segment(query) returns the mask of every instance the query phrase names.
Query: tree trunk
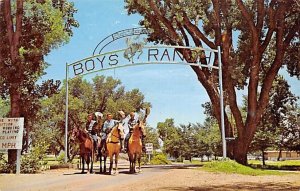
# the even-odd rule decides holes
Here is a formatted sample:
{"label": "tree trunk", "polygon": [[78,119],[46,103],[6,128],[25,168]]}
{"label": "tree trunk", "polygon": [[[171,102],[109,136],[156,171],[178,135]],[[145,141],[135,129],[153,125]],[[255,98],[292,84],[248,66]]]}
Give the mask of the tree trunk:
{"label": "tree trunk", "polygon": [[244,140],[243,142],[242,138],[238,138],[236,142],[235,142],[236,144],[234,146],[234,160],[239,163],[245,165],[247,164],[247,158],[248,146],[246,146]]}
{"label": "tree trunk", "polygon": [[[10,117],[20,117],[20,103],[21,95],[18,89],[19,86],[16,84],[12,84],[11,89],[10,87],[10,91],[11,105],[11,110]],[[9,165],[14,166],[16,165],[17,155],[17,150],[10,150],[12,149],[8,150],[8,161]]]}
{"label": "tree trunk", "polygon": [[264,149],[262,149],[262,156],[263,166],[267,165],[265,164],[265,160]]}
{"label": "tree trunk", "polygon": [[279,154],[277,160],[277,161],[281,161],[280,160],[282,156],[282,149],[280,145],[279,150]]}

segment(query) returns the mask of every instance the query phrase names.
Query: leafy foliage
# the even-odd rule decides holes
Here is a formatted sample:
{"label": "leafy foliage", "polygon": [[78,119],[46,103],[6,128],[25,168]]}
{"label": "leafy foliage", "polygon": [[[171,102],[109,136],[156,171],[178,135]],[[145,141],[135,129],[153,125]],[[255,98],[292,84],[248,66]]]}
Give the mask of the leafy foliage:
{"label": "leafy foliage", "polygon": [[167,160],[167,156],[165,154],[161,153],[155,153],[153,157],[150,161],[150,164],[155,165],[160,165],[171,164],[171,162]]}
{"label": "leafy foliage", "polygon": [[[120,80],[114,79],[111,77],[97,76],[90,82],[79,77],[68,81],[69,93],[69,119],[68,127],[69,135],[74,127],[85,128],[86,119],[88,114],[98,111],[104,114],[111,113],[115,116],[117,116],[117,111],[122,110],[126,113],[133,111],[137,111],[150,103],[144,102],[144,95],[137,89],[126,91]],[[60,150],[65,150],[64,142],[65,126],[65,92],[65,82],[59,92],[51,97],[42,100],[42,106],[38,114],[38,119],[34,125],[33,123],[33,136],[39,135],[39,130],[46,132],[48,139],[47,139],[50,144],[49,152],[59,155],[58,154]],[[74,142],[68,140],[68,144],[70,153],[67,153],[69,160],[72,160],[78,152],[78,145]]]}
{"label": "leafy foliage", "polygon": [[[297,132],[297,125],[295,120],[298,117],[294,114],[297,112],[296,107],[296,102],[299,98],[292,94],[289,89],[289,86],[282,76],[278,76],[274,82],[273,87],[271,91],[270,102],[262,119],[258,126],[258,129],[251,144],[251,150],[259,150],[263,152],[267,149],[271,147],[278,150],[287,149],[293,147],[292,141],[299,138],[296,136]],[[264,157],[263,162],[264,164]]]}
{"label": "leafy foliage", "polygon": [[153,145],[153,149],[156,150],[154,149],[158,149],[160,148],[158,134],[156,130],[156,129],[153,128],[149,126],[146,126],[146,137],[144,141],[146,142],[144,143],[152,143]]}
{"label": "leafy foliage", "polygon": [[[142,18],[139,24],[150,30],[148,40],[157,43],[171,45],[206,47],[217,50],[217,46],[221,46],[222,52],[221,59],[216,54],[212,65],[217,66],[219,58],[222,62],[223,82],[225,102],[230,108],[230,113],[225,113],[226,137],[233,137],[233,127],[237,132],[236,141],[228,146],[228,155],[242,164],[246,164],[246,155],[257,127],[269,102],[269,97],[273,82],[282,66],[286,65],[291,75],[300,77],[299,62],[299,5],[296,0],[286,1],[279,1],[275,0],[265,1],[243,0],[212,1],[200,0],[196,1],[188,0],[161,0],[157,1],[151,0],[125,0],[128,14],[140,14]],[[218,73],[205,67],[191,66],[199,81],[205,88],[212,103],[212,111],[220,126],[221,121],[218,86]],[[204,65],[208,64],[206,58],[208,53],[204,51],[195,56],[191,50],[179,50],[187,62],[198,62]],[[245,120],[243,119],[242,112],[238,105],[237,96],[237,90],[246,89],[248,106]],[[232,114],[234,119],[230,121],[227,114]],[[234,41],[235,36],[239,37],[238,42]]]}
{"label": "leafy foliage", "polygon": [[[35,84],[48,64],[44,60],[44,56],[48,54],[53,48],[57,48],[68,41],[72,33],[71,28],[79,26],[73,15],[76,11],[73,4],[64,0],[46,0],[42,1],[28,0],[20,0],[16,1],[4,1],[0,3],[0,69],[1,73],[0,80],[1,84],[0,89],[1,98],[5,98],[9,97],[11,107],[9,117],[19,117],[23,116],[30,119],[32,112],[36,112],[35,108],[38,104],[35,103],[35,96],[31,99],[30,95],[34,90]],[[10,166],[16,162],[16,151],[10,149],[8,152]],[[25,127],[27,131],[27,138],[29,133],[28,127],[29,121],[25,121]],[[34,110],[26,110],[27,106],[33,106]],[[26,139],[28,144],[29,139]]]}
{"label": "leafy foliage", "polygon": [[175,127],[173,119],[166,119],[165,122],[158,122],[157,128],[159,136],[163,142],[163,147],[165,152],[171,156],[182,160],[182,156],[183,158],[191,160],[192,157],[201,157],[205,156],[209,157],[212,155],[216,156],[220,154],[221,149],[221,145],[220,134],[217,125],[215,121],[211,121],[207,117],[207,121],[202,125],[198,123],[197,124],[181,125],[179,127]]}

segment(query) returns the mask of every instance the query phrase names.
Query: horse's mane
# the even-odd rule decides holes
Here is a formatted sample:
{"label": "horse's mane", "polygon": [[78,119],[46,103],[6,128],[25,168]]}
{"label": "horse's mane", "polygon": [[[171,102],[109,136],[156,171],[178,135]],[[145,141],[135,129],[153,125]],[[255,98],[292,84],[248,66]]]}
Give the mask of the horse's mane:
{"label": "horse's mane", "polygon": [[78,129],[80,133],[83,137],[84,138],[90,138],[90,137],[87,132],[86,133],[83,129],[79,128]]}

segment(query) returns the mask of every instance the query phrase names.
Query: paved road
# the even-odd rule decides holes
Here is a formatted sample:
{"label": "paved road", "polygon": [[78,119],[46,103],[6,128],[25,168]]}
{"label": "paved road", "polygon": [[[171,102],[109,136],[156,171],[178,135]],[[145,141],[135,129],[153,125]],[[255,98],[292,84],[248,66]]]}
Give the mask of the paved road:
{"label": "paved road", "polygon": [[254,176],[246,175],[209,172],[203,170],[195,169],[195,166],[184,165],[154,166],[145,166],[142,173],[136,174],[128,174],[128,162],[120,165],[120,173],[115,176],[99,174],[100,173],[88,174],[80,174],[80,170],[68,169],[62,169],[46,171],[40,174],[24,174],[18,175],[4,174],[0,174],[0,191],[76,191],[137,191],[196,191],[219,190],[225,191],[246,190],[252,191],[271,190],[279,190],[300,191],[300,172],[290,172],[283,176]]}
{"label": "paved road", "polygon": [[115,187],[122,187],[122,185],[126,185],[144,181],[161,175],[163,176],[173,168],[180,168],[182,167],[177,165],[163,166],[144,166],[141,173],[131,174],[128,173],[128,165],[125,161],[119,165],[119,174],[115,175],[99,174],[99,166],[95,166],[96,173],[90,174],[80,174],[81,170],[69,169],[63,169],[46,171],[41,174],[23,174],[19,175],[5,174],[0,175],[0,191],[36,191],[41,190],[45,191],[50,190],[65,190],[80,191],[107,190],[111,190]]}

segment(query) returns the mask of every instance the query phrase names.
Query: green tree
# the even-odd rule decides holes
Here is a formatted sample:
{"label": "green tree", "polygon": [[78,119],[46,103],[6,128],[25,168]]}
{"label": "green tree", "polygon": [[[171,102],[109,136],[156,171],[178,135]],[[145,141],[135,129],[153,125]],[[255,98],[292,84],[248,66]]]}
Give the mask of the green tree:
{"label": "green tree", "polygon": [[286,148],[283,141],[292,136],[289,134],[295,130],[290,128],[291,121],[288,121],[288,114],[292,109],[296,102],[298,98],[290,92],[288,83],[284,80],[282,76],[279,75],[274,81],[273,86],[271,90],[270,103],[267,107],[262,119],[258,125],[258,129],[255,134],[251,144],[251,150],[259,150],[262,152],[263,160],[263,165],[265,165],[264,151],[269,147],[277,148],[281,153],[281,149]]}
{"label": "green tree", "polygon": [[[225,98],[225,105],[229,105],[237,131],[237,138],[233,144],[228,146],[228,156],[245,165],[247,161],[246,155],[250,144],[265,110],[269,103],[269,96],[272,84],[279,70],[283,65],[287,65],[288,71],[293,75],[299,76],[299,26],[300,14],[298,1],[280,1],[276,0],[264,1],[244,1],[240,0],[234,1],[228,0],[224,1],[214,0],[210,1],[202,0],[195,1],[191,0],[162,0],[158,1],[150,0],[125,0],[129,15],[139,13],[143,18],[139,23],[150,30],[148,40],[163,44],[174,45],[204,47],[203,43],[210,48],[215,49],[220,45],[222,50],[222,58],[214,57],[213,65],[217,66],[218,59],[222,59],[223,68],[223,83]],[[212,111],[220,126],[221,122],[218,86],[218,72],[203,67],[191,66],[199,81],[205,88],[212,103]],[[247,115],[244,121],[237,103],[237,90],[247,88]],[[186,61],[191,62],[199,61],[204,65],[208,64],[206,59],[207,55],[203,52],[198,56],[194,56],[191,51],[180,49],[182,54]],[[225,112],[225,125],[226,137],[233,137],[233,126]],[[238,35],[237,46],[233,40],[234,35]],[[273,56],[266,59],[271,49]],[[264,66],[266,60],[270,63]]]}
{"label": "green tree", "polygon": [[[69,135],[74,127],[85,128],[85,124],[87,120],[87,114],[99,111],[105,114],[110,113],[117,117],[117,111],[124,110],[127,114],[131,111],[137,111],[145,105],[149,106],[151,104],[144,101],[144,95],[137,89],[126,91],[120,80],[114,79],[111,77],[97,76],[91,80],[92,82],[82,79],[82,77],[77,77],[68,81],[69,87],[69,107],[68,105],[69,113],[69,121],[68,125]],[[51,152],[58,154],[61,150],[65,150],[64,138],[65,132],[65,122],[64,118],[65,114],[65,84],[63,84],[59,93],[52,96],[52,97],[42,100],[42,106],[38,115],[38,120],[36,124],[34,124],[34,130],[38,131],[42,126],[46,131],[50,131],[53,136],[50,140],[50,148]],[[78,152],[77,144],[68,140],[68,144],[67,144],[69,152],[67,154],[69,160],[72,160]]]}
{"label": "green tree", "polygon": [[[71,28],[74,26],[77,27],[78,23],[74,20],[73,15],[76,11],[72,3],[67,1],[55,0],[46,0],[42,1],[28,0],[18,0],[14,1],[6,0],[0,2],[0,69],[1,73],[0,80],[1,84],[0,91],[3,96],[9,95],[10,105],[10,117],[20,117],[26,115],[22,113],[22,97],[28,92],[32,92],[26,88],[34,86],[34,84],[43,73],[43,71],[47,65],[44,60],[44,56],[48,54],[52,48],[56,48],[64,43],[68,42],[69,38],[72,34]],[[16,150],[9,150],[9,163],[13,165],[16,160]]]}
{"label": "green tree", "polygon": [[160,149],[159,139],[158,134],[156,130],[156,129],[153,128],[149,126],[146,126],[146,134],[145,143],[151,143],[153,144],[153,148],[154,150],[156,149]]}
{"label": "green tree", "polygon": [[2,117],[6,117],[9,113],[9,108],[10,110],[9,104],[9,100],[5,99],[0,99],[0,109],[1,107],[0,114],[1,119]]}
{"label": "green tree", "polygon": [[182,136],[182,133],[179,128],[175,127],[174,120],[175,119],[167,119],[163,122],[159,122],[157,125],[157,129],[159,137],[163,142],[163,151],[173,157],[181,159],[183,155],[186,145],[184,144],[184,140]]}

